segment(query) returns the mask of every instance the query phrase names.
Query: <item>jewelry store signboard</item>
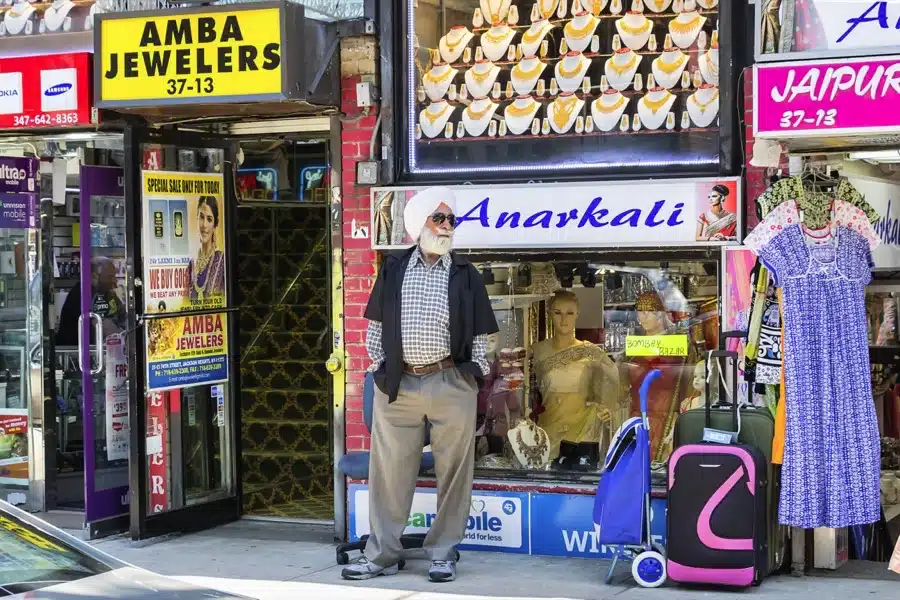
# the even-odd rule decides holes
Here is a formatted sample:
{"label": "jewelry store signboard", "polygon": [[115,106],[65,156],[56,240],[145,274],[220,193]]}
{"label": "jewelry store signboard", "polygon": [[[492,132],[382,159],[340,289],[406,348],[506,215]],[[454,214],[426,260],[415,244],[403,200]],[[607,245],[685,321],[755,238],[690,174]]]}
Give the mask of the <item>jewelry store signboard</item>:
{"label": "jewelry store signboard", "polygon": [[[628,182],[571,184],[473,185],[451,187],[456,199],[455,213],[458,221],[453,246],[460,249],[517,248],[540,248],[728,245],[738,242],[742,228],[741,183],[739,178],[705,178],[697,179],[632,181]],[[408,247],[412,242],[404,231],[403,214],[406,202],[425,187],[375,188],[372,193],[373,248],[386,249]]]}

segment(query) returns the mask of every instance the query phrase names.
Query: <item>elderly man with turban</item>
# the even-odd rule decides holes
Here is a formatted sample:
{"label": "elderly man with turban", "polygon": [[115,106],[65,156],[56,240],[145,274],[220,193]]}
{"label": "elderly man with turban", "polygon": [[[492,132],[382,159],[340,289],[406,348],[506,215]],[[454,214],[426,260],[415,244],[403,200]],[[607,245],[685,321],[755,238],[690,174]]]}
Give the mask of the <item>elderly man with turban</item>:
{"label": "elderly man with turban", "polygon": [[431,524],[423,547],[432,562],[428,575],[433,582],[452,581],[456,577],[455,548],[464,537],[469,514],[474,467],[474,440],[479,382],[490,370],[486,357],[489,335],[499,331],[481,274],[468,260],[450,250],[457,221],[453,191],[435,186],[419,193],[409,200],[404,210],[404,225],[416,246],[387,256],[374,286],[364,315],[369,321],[366,343],[376,384],[369,472],[369,497],[370,533],[363,558],[341,572],[345,579],[365,579],[397,573],[403,549],[399,540],[410,514],[427,423],[431,425],[430,439],[435,461],[437,485],[437,513]]}

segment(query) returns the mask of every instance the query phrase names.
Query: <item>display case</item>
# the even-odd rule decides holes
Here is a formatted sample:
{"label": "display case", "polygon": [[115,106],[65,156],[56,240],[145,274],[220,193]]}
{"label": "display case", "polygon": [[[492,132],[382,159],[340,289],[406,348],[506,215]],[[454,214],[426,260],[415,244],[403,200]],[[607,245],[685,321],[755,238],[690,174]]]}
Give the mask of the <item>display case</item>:
{"label": "display case", "polygon": [[734,13],[745,9],[713,0],[438,0],[405,0],[403,69],[397,69],[398,107],[403,172],[411,178],[437,179],[463,173],[470,179],[514,177],[543,173],[607,175],[668,173],[715,174],[731,172],[735,107],[732,50]]}

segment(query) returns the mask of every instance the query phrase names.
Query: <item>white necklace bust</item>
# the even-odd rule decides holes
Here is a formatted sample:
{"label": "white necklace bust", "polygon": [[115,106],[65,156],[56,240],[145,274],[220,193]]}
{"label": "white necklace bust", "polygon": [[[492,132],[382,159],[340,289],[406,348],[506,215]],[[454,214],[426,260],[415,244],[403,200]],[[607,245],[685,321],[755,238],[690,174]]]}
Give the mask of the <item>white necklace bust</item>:
{"label": "white necklace bust", "polygon": [[33,32],[34,24],[31,19],[37,9],[29,1],[16,1],[6,12],[3,19],[3,29],[0,34],[4,34],[17,35],[23,32],[28,36]]}
{"label": "white necklace bust", "polygon": [[534,118],[541,106],[531,95],[518,96],[514,101],[505,108],[504,117],[508,131],[515,135],[521,135],[531,128]]}
{"label": "white necklace bust", "polygon": [[670,89],[676,86],[681,79],[683,73],[689,62],[689,57],[676,47],[675,49],[666,50],[652,62],[652,73],[657,83],[662,87],[666,89]]}
{"label": "white necklace bust", "polygon": [[486,131],[491,120],[499,105],[488,98],[473,100],[463,112],[462,117],[462,122],[465,128],[466,133],[474,137],[480,136]]}
{"label": "white necklace bust", "polygon": [[714,43],[712,47],[698,59],[699,69],[704,80],[708,84],[719,85],[719,54],[718,43]]}
{"label": "white necklace bust", "polygon": [[640,50],[647,44],[653,30],[653,22],[642,13],[633,10],[627,12],[624,16],[616,21],[616,28],[624,45],[629,48],[635,50]]}
{"label": "white necklace bust", "polygon": [[664,88],[657,87],[647,92],[638,102],[638,114],[644,127],[648,129],[655,130],[663,126],[677,97]]}
{"label": "white necklace bust", "polygon": [[564,27],[564,36],[568,47],[570,51],[574,51],[583,52],[590,45],[592,37],[600,21],[598,17],[594,16],[591,12],[582,10],[571,19]]}
{"label": "white necklace bust", "polygon": [[510,78],[513,87],[516,93],[521,95],[530,94],[534,88],[538,80],[546,68],[546,64],[536,57],[524,58],[515,65],[511,70]]}
{"label": "white necklace bust", "polygon": [[704,128],[710,126],[715,120],[718,115],[719,107],[719,88],[713,85],[705,84],[687,99],[686,106],[692,122],[698,127]]}
{"label": "white necklace bust", "polygon": [[447,34],[440,39],[439,44],[439,52],[444,62],[451,63],[456,62],[462,55],[465,49],[471,41],[474,36],[465,26],[453,26]]}
{"label": "white necklace bust", "polygon": [[629,104],[629,100],[618,91],[611,89],[605,92],[601,97],[592,102],[591,107],[591,115],[595,127],[604,132],[608,132],[613,130],[620,125],[621,118]]}
{"label": "white necklace bust", "polygon": [[450,64],[443,63],[432,67],[423,77],[423,88],[427,97],[432,101],[437,101],[444,97],[447,93],[448,89],[458,73],[458,69],[453,68]]}
{"label": "white necklace bust", "polygon": [[511,0],[480,0],[479,5],[484,18],[490,25],[500,24],[506,18],[510,10]]}
{"label": "white necklace bust", "polygon": [[553,131],[560,134],[568,132],[572,127],[580,114],[584,105],[584,100],[573,94],[560,94],[548,107],[548,114],[550,125]]}
{"label": "white necklace bust", "polygon": [[475,63],[465,74],[465,82],[469,93],[473,99],[478,99],[487,97],[491,92],[493,86],[501,70],[498,66],[491,62],[486,60],[482,60]]}
{"label": "white necklace bust", "polygon": [[611,87],[618,91],[623,91],[630,87],[634,81],[635,75],[643,59],[643,56],[636,54],[632,49],[624,48],[617,52],[605,62],[605,72],[608,81]]}
{"label": "white necklace bust", "polygon": [[544,39],[549,32],[557,26],[550,21],[542,18],[534,22],[528,29],[523,32],[520,43],[523,57],[532,57],[536,56]]}
{"label": "white necklace bust", "polygon": [[43,33],[48,31],[52,32],[63,31],[71,31],[72,20],[69,14],[75,4],[70,0],[54,0],[52,4],[46,9],[39,25],[39,32]]}
{"label": "white necklace bust", "polygon": [[703,26],[707,20],[707,16],[701,15],[696,9],[683,11],[669,22],[669,31],[672,40],[679,48],[688,49],[696,40]]}
{"label": "white necklace bust", "polygon": [[565,93],[574,92],[580,87],[591,64],[591,60],[586,57],[579,51],[570,51],[555,65],[555,75],[560,90]]}
{"label": "white necklace bust", "polygon": [[485,58],[494,62],[502,60],[506,54],[510,44],[517,31],[505,24],[494,25],[493,27],[482,33],[480,42]]}
{"label": "white necklace bust", "polygon": [[672,0],[643,0],[645,5],[651,12],[656,13],[662,13],[666,11],[672,4]]}
{"label": "white necklace bust", "polygon": [[419,113],[419,122],[423,135],[428,138],[435,138],[443,132],[447,123],[452,115],[455,111],[455,107],[445,100],[440,100],[430,104]]}

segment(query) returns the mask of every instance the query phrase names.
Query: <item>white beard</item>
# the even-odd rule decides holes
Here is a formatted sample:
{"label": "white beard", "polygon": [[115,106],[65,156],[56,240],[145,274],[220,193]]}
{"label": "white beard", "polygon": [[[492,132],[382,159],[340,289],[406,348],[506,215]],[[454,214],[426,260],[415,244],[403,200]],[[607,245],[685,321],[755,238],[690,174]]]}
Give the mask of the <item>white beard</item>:
{"label": "white beard", "polygon": [[452,249],[453,233],[451,232],[446,236],[436,234],[427,227],[422,230],[419,241],[419,246],[425,253],[440,256],[447,254]]}

